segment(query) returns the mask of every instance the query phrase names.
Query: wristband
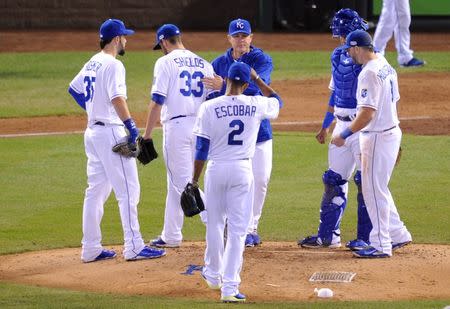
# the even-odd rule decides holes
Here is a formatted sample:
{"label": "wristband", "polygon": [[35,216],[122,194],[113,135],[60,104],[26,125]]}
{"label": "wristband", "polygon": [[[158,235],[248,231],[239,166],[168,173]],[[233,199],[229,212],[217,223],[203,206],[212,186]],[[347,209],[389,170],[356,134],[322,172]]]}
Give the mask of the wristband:
{"label": "wristband", "polygon": [[123,122],[125,126],[129,132],[129,137],[128,142],[134,144],[136,143],[137,138],[139,135],[139,131],[137,128],[136,124],[132,118],[130,118],[124,121]]}
{"label": "wristband", "polygon": [[345,129],[345,130],[340,133],[340,137],[344,139],[345,139],[352,135],[355,132],[353,132],[348,128]]}
{"label": "wristband", "polygon": [[324,118],[322,126],[322,128],[326,129],[329,128],[334,119],[334,114],[328,111],[327,111]]}

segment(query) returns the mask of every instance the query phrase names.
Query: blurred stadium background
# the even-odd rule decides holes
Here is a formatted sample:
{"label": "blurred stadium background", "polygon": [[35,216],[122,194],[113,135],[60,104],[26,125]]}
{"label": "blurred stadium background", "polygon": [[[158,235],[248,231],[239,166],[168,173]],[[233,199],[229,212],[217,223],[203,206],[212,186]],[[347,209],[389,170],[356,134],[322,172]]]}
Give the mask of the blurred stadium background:
{"label": "blurred stadium background", "polygon": [[[2,0],[0,4],[0,29],[5,30],[11,29],[18,30],[51,29],[96,29],[100,20],[112,17],[126,20],[129,26],[140,29],[145,28],[155,28],[159,25],[167,22],[174,23],[187,30],[204,30],[208,31],[223,30],[231,19],[238,17],[247,18],[257,31],[266,32],[278,31],[297,32],[309,32],[328,31],[330,19],[337,10],[344,7],[348,7],[357,10],[361,16],[368,20],[371,26],[375,28],[383,0],[249,0],[227,1],[193,0],[102,0],[95,1],[85,0],[18,0],[12,1]],[[411,31],[436,31],[441,32],[450,30],[450,0],[410,0],[412,15]]]}

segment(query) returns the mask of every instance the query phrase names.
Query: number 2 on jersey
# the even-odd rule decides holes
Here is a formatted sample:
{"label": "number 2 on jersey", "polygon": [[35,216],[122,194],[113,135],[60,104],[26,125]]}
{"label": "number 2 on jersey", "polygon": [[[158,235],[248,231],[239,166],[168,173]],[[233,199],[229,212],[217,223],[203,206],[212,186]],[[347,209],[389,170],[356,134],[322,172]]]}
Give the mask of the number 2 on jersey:
{"label": "number 2 on jersey", "polygon": [[180,93],[184,96],[190,96],[191,94],[195,97],[201,97],[203,93],[203,84],[201,80],[204,76],[202,72],[198,71],[193,72],[192,76],[189,71],[185,70],[180,73],[179,77],[184,80],[185,83],[184,88],[180,88]]}
{"label": "number 2 on jersey", "polygon": [[87,76],[85,76],[84,81],[84,82],[86,85],[86,92],[85,101],[92,101],[94,94],[94,89],[95,77]]}
{"label": "number 2 on jersey", "polygon": [[244,131],[244,124],[241,120],[237,119],[236,119],[232,121],[231,121],[229,125],[230,128],[233,128],[237,127],[237,128],[230,132],[228,136],[228,144],[231,145],[242,145],[244,141],[234,139]]}

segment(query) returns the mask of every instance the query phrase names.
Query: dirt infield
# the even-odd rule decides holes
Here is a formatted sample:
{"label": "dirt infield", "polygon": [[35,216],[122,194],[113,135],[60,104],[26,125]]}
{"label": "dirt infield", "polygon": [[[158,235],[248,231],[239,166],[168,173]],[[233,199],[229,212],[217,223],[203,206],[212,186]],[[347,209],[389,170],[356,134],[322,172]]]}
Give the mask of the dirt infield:
{"label": "dirt infield", "polygon": [[[268,242],[259,247],[245,249],[241,291],[246,294],[250,302],[275,301],[305,301],[315,299],[314,288],[329,287],[334,291],[334,299],[345,301],[433,299],[449,299],[448,279],[450,274],[450,247],[438,245],[411,245],[398,250],[393,258],[386,259],[364,260],[353,258],[349,251],[342,249],[317,251],[317,250],[299,249],[295,243]],[[68,249],[34,252],[17,255],[0,256],[0,278],[5,281],[66,289],[119,294],[146,295],[202,299],[217,301],[220,296],[220,292],[209,290],[198,272],[188,275],[180,274],[186,271],[188,265],[203,265],[204,243],[185,242],[181,248],[168,250],[167,256],[156,260],[126,262],[120,257],[113,260],[86,264],[80,263],[79,249]],[[318,271],[322,272],[337,271],[353,272],[357,274],[351,283],[326,283],[308,282],[311,275]],[[108,282],[108,284],[97,284],[100,282]],[[122,249],[116,246],[118,252]]]}
{"label": "dirt infield", "polygon": [[[321,251],[300,249],[293,243],[265,242],[261,247],[246,249],[242,277],[242,290],[251,302],[272,301],[302,301],[315,299],[313,291],[315,287],[329,287],[335,291],[335,299],[348,301],[360,300],[450,299],[448,280],[450,276],[450,246],[414,244],[401,249],[391,259],[362,260],[353,258],[347,250]],[[87,264],[80,263],[80,249],[66,249],[0,256],[0,281],[4,281],[69,289],[122,294],[151,295],[217,300],[220,294],[208,290],[198,273],[192,275],[181,275],[189,264],[203,265],[204,243],[185,242],[180,249],[168,249],[168,255],[161,259],[148,261],[126,262],[120,257],[113,260]],[[401,128],[406,133],[429,135],[450,135],[450,107],[446,103],[450,95],[450,75],[446,73],[416,73],[412,71],[399,73],[401,99],[400,106]],[[328,96],[328,78],[297,81],[275,81],[273,85],[284,99],[285,106],[274,124],[274,130],[289,130],[316,131],[320,126]],[[22,32],[7,31],[1,33],[0,52],[27,52],[57,50],[94,50],[98,47],[96,31],[47,32],[43,31]],[[85,116],[63,116],[24,118],[0,119],[0,134],[81,131],[85,128]],[[255,34],[254,44],[266,50],[330,50],[336,46],[328,34]],[[193,50],[225,50],[228,46],[224,33],[185,33],[184,38],[187,47]],[[450,34],[413,34],[412,47],[418,52],[426,50],[450,50]],[[352,283],[340,283],[326,284],[311,283],[307,280],[315,271],[347,271],[357,273]],[[153,42],[153,31],[139,31],[128,43],[129,50],[149,50]],[[134,114],[140,127],[145,124],[145,114]],[[98,285],[100,281],[110,283],[106,285]],[[117,246],[116,250],[120,253],[121,247]]]}

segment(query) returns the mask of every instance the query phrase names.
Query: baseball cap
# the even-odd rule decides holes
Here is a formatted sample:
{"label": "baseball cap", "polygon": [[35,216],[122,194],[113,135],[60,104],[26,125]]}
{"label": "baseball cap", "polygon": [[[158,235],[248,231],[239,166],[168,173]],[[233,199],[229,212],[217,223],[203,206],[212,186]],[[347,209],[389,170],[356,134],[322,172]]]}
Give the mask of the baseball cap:
{"label": "baseball cap", "polygon": [[108,19],[101,25],[100,30],[100,39],[107,40],[111,39],[117,36],[126,35],[130,35],[134,34],[134,31],[130,29],[127,29],[122,21],[117,19]]}
{"label": "baseball cap", "polygon": [[243,19],[237,19],[232,21],[231,21],[229,25],[229,29],[228,34],[231,35],[231,36],[239,33],[243,33],[249,35],[251,34],[251,28],[250,24],[247,20]]}
{"label": "baseball cap", "polygon": [[156,41],[153,50],[156,50],[161,49],[160,43],[162,39],[167,39],[174,36],[182,34],[181,33],[181,32],[177,26],[173,24],[164,24],[157,30],[156,35]]}
{"label": "baseball cap", "polygon": [[370,34],[365,31],[361,30],[354,30],[348,34],[346,38],[346,42],[344,46],[345,49],[349,49],[349,48],[357,46],[362,47],[373,46],[372,43],[372,39],[370,35]]}
{"label": "baseball cap", "polygon": [[245,83],[249,83],[250,81],[250,70],[251,72],[250,66],[245,63],[241,62],[234,62],[230,67],[228,71],[228,76],[227,74],[228,79],[245,82]]}

